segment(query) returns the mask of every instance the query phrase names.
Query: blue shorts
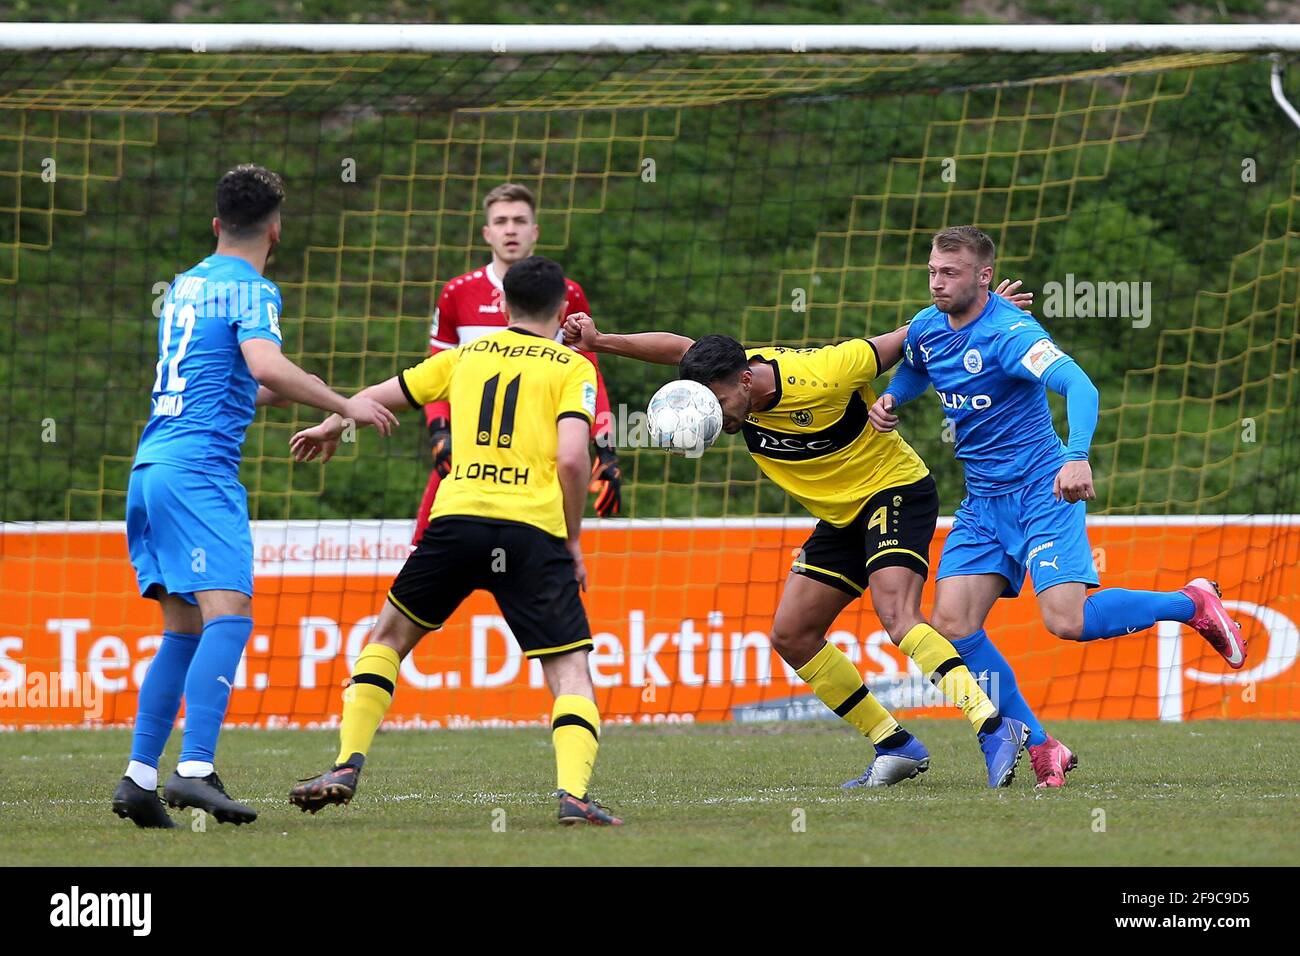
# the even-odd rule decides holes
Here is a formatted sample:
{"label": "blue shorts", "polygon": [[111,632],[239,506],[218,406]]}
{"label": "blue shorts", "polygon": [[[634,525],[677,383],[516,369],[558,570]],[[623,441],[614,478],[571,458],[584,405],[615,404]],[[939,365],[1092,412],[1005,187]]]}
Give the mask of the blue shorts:
{"label": "blue shorts", "polygon": [[137,466],[131,473],[127,495],[126,521],[129,552],[142,596],[154,597],[155,586],[195,604],[194,592],[225,589],[252,596],[253,550],[245,490],[236,477],[221,477],[157,463]]}
{"label": "blue shorts", "polygon": [[1061,583],[1080,582],[1097,588],[1099,581],[1086,531],[1086,502],[1069,503],[1055,498],[1053,490],[1056,469],[1021,488],[1003,495],[987,496],[968,495],[960,504],[944,545],[936,580],[957,576],[993,573],[1002,575],[1009,583],[1001,596],[1014,598],[1020,593],[1028,569],[1036,594]]}

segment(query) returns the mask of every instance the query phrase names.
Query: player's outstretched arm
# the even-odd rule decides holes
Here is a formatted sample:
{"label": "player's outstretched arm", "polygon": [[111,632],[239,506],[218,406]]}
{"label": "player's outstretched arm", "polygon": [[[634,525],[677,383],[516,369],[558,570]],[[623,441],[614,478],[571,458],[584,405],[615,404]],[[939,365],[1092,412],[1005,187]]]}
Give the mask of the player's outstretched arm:
{"label": "player's outstretched arm", "polygon": [[[280,396],[270,389],[263,385],[259,385],[255,402],[255,407],[261,407],[265,406],[281,408],[289,407],[294,404],[292,400]],[[311,378],[324,385],[324,381],[312,373]]]}
{"label": "player's outstretched arm", "polygon": [[575,575],[583,591],[587,589],[587,577],[580,544],[582,517],[586,501],[588,479],[591,469],[588,450],[589,424],[579,417],[563,417],[558,422],[557,472],[562,491],[567,533],[566,546],[575,562]]}
{"label": "player's outstretched arm", "polygon": [[332,390],[319,378],[305,371],[283,355],[278,343],[262,338],[244,340],[239,346],[250,371],[261,387],[266,387],[278,397],[342,415],[364,425],[373,425],[386,436],[398,423],[395,415],[373,399],[356,396],[347,400]]}
{"label": "player's outstretched arm", "polygon": [[891,332],[872,337],[869,341],[875,350],[879,363],[878,374],[882,374],[896,365],[902,356],[908,329],[907,324]]}
{"label": "player's outstretched arm", "polygon": [[345,403],[345,414],[332,414],[318,425],[299,431],[290,440],[291,453],[296,461],[311,461],[319,456],[323,464],[332,458],[340,442],[346,421],[350,419],[360,425],[374,424],[346,414],[347,407],[357,403],[362,407],[375,406],[381,408],[396,422],[396,412],[412,407],[396,375],[386,381],[363,389]]}
{"label": "player's outstretched arm", "polygon": [[676,365],[694,343],[694,339],[668,332],[649,332],[626,334],[608,334],[599,332],[590,316],[584,313],[574,313],[565,320],[563,328],[564,343],[573,348],[586,351],[624,356],[651,363]]}
{"label": "player's outstretched arm", "polygon": [[284,399],[265,386],[259,385],[255,401],[255,407],[262,407],[266,406],[275,407],[288,407],[293,403],[288,399]]}

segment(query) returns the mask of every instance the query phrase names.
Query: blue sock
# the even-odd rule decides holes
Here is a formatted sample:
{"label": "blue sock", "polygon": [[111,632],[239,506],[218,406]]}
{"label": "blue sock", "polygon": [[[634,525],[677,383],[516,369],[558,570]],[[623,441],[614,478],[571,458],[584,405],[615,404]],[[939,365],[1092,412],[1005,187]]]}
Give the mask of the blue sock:
{"label": "blue sock", "polygon": [[217,740],[228,706],[230,693],[240,659],[253,628],[253,620],[245,616],[227,615],[206,622],[198,648],[188,672],[184,689],[186,716],[180,760],[213,762]]}
{"label": "blue sock", "polygon": [[969,670],[978,677],[983,672],[990,674],[986,689],[1001,715],[1021,721],[1031,730],[1027,745],[1038,745],[1046,742],[1047,734],[1029,706],[1020,693],[1014,672],[1009,664],[989,638],[984,629],[951,643],[964,660]]}
{"label": "blue sock", "polygon": [[1194,605],[1191,599],[1180,592],[1159,592],[1109,588],[1095,592],[1084,603],[1084,627],[1082,641],[1113,637],[1144,630],[1163,620],[1187,622],[1194,615]]}
{"label": "blue sock", "polygon": [[157,653],[148,668],[140,689],[130,759],[156,768],[176,719],[188,670],[200,640],[199,635],[164,630],[162,642]]}

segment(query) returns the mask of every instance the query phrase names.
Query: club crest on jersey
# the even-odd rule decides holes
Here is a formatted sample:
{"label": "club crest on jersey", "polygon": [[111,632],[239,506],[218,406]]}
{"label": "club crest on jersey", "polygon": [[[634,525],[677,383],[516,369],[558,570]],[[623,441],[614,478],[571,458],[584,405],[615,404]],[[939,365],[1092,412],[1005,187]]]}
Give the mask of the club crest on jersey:
{"label": "club crest on jersey", "polygon": [[807,427],[811,425],[813,421],[813,416],[811,412],[805,409],[790,412],[790,417],[795,424],[803,427]]}
{"label": "club crest on jersey", "polygon": [[977,349],[972,348],[966,352],[963,358],[963,365],[967,372],[971,374],[978,374],[982,369],[982,357],[980,353]]}
{"label": "club crest on jersey", "polygon": [[907,343],[904,350],[905,358],[909,365],[915,365],[914,358],[914,354],[910,343]]}

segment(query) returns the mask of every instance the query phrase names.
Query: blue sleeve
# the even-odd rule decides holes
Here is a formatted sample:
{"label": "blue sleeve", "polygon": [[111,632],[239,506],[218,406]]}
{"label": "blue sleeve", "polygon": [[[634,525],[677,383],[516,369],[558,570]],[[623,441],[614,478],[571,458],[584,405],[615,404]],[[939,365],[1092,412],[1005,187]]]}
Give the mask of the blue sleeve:
{"label": "blue sleeve", "polygon": [[929,386],[931,380],[916,356],[917,345],[914,341],[917,323],[915,319],[909,326],[904,342],[903,355],[889,384],[882,395],[887,394],[895,398],[896,407],[911,401],[923,394]]}
{"label": "blue sleeve", "polygon": [[266,339],[281,345],[282,337],[279,321],[282,301],[278,288],[268,282],[256,282],[248,294],[239,296],[239,308],[231,311],[237,328],[237,339],[239,343],[255,338]]}
{"label": "blue sleeve", "polygon": [[920,396],[928,389],[930,382],[929,376],[905,361],[899,364],[890,383],[883,394],[894,396],[896,407],[907,403]]}
{"label": "blue sleeve", "polygon": [[1042,378],[1044,386],[1065,397],[1069,427],[1069,439],[1067,443],[1067,460],[1086,460],[1098,419],[1099,403],[1099,393],[1087,375],[1073,359],[1067,357],[1063,360],[1054,362]]}

